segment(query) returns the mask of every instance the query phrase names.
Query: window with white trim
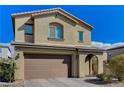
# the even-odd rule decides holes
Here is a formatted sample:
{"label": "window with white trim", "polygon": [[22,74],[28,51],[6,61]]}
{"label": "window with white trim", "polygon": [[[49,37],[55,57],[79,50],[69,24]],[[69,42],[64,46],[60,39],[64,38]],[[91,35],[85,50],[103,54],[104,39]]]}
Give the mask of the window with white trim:
{"label": "window with white trim", "polygon": [[49,38],[56,39],[63,39],[63,26],[61,24],[57,23],[51,23],[49,29],[50,27],[50,33]]}

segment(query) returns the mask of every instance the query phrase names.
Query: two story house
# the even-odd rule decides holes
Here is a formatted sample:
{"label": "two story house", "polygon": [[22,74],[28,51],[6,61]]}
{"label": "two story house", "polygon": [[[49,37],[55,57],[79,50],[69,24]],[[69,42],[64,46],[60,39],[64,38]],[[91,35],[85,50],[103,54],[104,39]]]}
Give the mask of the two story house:
{"label": "two story house", "polygon": [[15,49],[15,53],[19,53],[20,56],[17,62],[18,69],[16,75],[15,74],[16,79],[30,79],[47,78],[68,77],[83,77],[89,75],[94,75],[98,74],[103,73],[103,62],[107,57],[106,53],[102,50],[91,46],[91,34],[93,27],[87,23],[74,16],[71,14],[60,8],[53,8],[55,9],[51,9],[36,11],[26,12],[20,13],[16,13],[12,14],[13,25],[14,31],[14,42],[11,44],[13,45]]}

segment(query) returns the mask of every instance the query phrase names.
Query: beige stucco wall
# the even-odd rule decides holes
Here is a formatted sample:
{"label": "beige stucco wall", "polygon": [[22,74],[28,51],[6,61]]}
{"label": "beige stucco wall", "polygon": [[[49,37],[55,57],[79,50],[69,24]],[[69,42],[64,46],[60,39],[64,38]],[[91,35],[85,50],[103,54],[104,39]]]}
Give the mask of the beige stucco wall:
{"label": "beige stucco wall", "polygon": [[16,55],[18,52],[19,56],[19,59],[16,60],[17,69],[15,75],[15,79],[20,80],[24,79],[24,58],[23,51],[20,51],[15,53]]}
{"label": "beige stucco wall", "polygon": [[104,73],[103,72],[103,62],[107,60],[107,53],[105,52],[104,51],[103,55],[97,55],[99,63],[98,64],[98,74]]}
{"label": "beige stucco wall", "polygon": [[[85,53],[80,53],[79,56],[79,77],[83,77],[87,75],[89,75],[89,62],[85,62],[85,60],[88,54],[87,53],[83,54]],[[104,73],[103,72],[103,62],[107,60],[107,53],[105,52],[102,54],[95,54],[97,55],[93,54],[96,56],[97,56],[98,60],[98,74]]]}
{"label": "beige stucco wall", "polygon": [[18,42],[25,42],[24,29],[24,25],[27,21],[28,23],[28,20],[32,17],[27,16],[23,16],[21,17],[16,17],[15,20],[15,41]]}
{"label": "beige stucco wall", "polygon": [[87,67],[85,63],[85,59],[87,55],[83,54],[79,54],[79,77],[83,77],[87,74],[85,73],[88,73],[88,71],[87,69],[86,71]]}
{"label": "beige stucco wall", "polygon": [[[77,30],[73,31],[75,32],[75,44],[78,45],[83,45],[81,44],[86,45],[91,45],[91,31],[88,30],[78,25],[76,25],[75,28]],[[79,43],[78,40],[79,42],[79,35],[78,31],[82,31],[83,33],[83,43]]]}
{"label": "beige stucco wall", "polygon": [[[91,31],[89,31],[86,29],[78,25],[76,25],[76,23],[66,18],[65,17],[58,14],[58,15],[56,18],[54,14],[51,15],[42,16],[36,17],[34,19],[34,43],[37,44],[45,43],[50,44],[63,44],[68,45],[66,44],[71,45],[90,45],[91,43]],[[15,41],[20,42],[25,42],[24,29],[24,24],[29,21],[30,17],[31,16],[23,16],[21,17],[16,17],[15,20]],[[52,22],[57,22],[63,25],[64,29],[64,40],[60,41],[58,41],[48,40],[49,36],[49,23],[51,23]],[[78,40],[79,42],[78,38],[79,39],[78,31],[83,31],[84,36],[83,37],[83,43],[79,43]]]}
{"label": "beige stucco wall", "polygon": [[[18,69],[16,73],[16,79],[24,79],[24,53],[36,54],[40,53],[41,54],[59,54],[68,55],[72,55],[72,77],[86,77],[84,76],[89,75],[89,62],[85,62],[86,58],[89,54],[88,52],[83,52],[83,51],[78,54],[77,53],[76,51],[70,50],[65,50],[61,49],[63,50],[50,49],[46,49],[32,48],[27,48],[25,47],[20,49],[22,50],[18,52],[20,56],[20,57],[17,61],[17,65]],[[98,74],[103,73],[103,62],[107,60],[107,54],[106,52],[102,53],[95,53],[91,52],[90,54],[96,55],[98,59]]]}
{"label": "beige stucco wall", "polygon": [[21,49],[24,51],[20,51],[16,52],[16,54],[19,53],[19,58],[17,61],[16,59],[17,67],[18,68],[15,74],[15,78],[18,79],[24,79],[24,53],[35,54],[58,54],[67,55],[71,55],[72,57],[72,63],[71,67],[72,65],[71,71],[72,69],[72,74],[71,72],[72,77],[77,77],[78,73],[77,72],[78,68],[77,67],[77,63],[76,58],[75,51],[60,50],[48,49],[40,49],[26,48]]}
{"label": "beige stucco wall", "polygon": [[[84,45],[89,45],[91,42],[91,34],[90,34],[91,32],[80,26],[75,24],[74,23],[69,21],[68,19],[59,17],[56,17],[53,15],[45,17],[39,17],[35,18],[34,22],[35,26],[34,24],[35,34],[35,43],[38,44],[43,43],[58,44],[62,44],[77,45],[82,44],[82,43],[79,43],[78,40],[79,42],[78,37],[79,39],[78,35],[78,31],[83,31],[84,33],[84,41],[83,43]],[[51,22],[57,22],[63,25],[64,29],[64,40],[62,41],[58,41],[48,40],[49,36],[49,23],[53,23]]]}

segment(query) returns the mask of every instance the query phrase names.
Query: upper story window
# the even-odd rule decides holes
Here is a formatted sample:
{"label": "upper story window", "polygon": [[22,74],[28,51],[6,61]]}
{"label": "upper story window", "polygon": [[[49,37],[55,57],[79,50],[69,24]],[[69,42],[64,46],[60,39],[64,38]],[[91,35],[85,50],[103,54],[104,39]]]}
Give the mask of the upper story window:
{"label": "upper story window", "polygon": [[33,28],[33,24],[25,24],[24,28],[25,38],[25,42],[34,43],[34,37]]}
{"label": "upper story window", "polygon": [[57,23],[50,23],[49,27],[50,25],[49,30],[50,28],[50,34],[49,38],[53,39],[62,40],[63,38],[63,26],[61,24]]}
{"label": "upper story window", "polygon": [[33,29],[31,24],[25,24],[25,29],[24,27],[25,33],[25,34],[30,35],[34,34],[33,33]]}
{"label": "upper story window", "polygon": [[83,32],[81,31],[78,32],[79,36],[79,42],[82,43],[83,41]]}

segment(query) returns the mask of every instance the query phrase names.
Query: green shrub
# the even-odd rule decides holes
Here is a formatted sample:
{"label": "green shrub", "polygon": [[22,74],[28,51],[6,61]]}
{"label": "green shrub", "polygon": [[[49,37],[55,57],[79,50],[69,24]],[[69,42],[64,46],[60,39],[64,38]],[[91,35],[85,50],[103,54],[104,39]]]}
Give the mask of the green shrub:
{"label": "green shrub", "polygon": [[16,69],[16,64],[14,60],[14,59],[9,58],[7,59],[2,58],[0,61],[0,81],[5,82],[13,82],[15,80],[14,77],[15,71],[17,68]]}
{"label": "green shrub", "polygon": [[5,82],[11,82],[15,81],[15,77],[14,79],[15,75],[15,70],[16,72],[17,68],[15,60],[17,60],[19,57],[19,53],[13,58],[6,58],[8,59],[2,58],[0,60],[0,81]]}
{"label": "green shrub", "polygon": [[110,75],[108,75],[104,73],[105,74],[98,74],[97,77],[102,81],[107,82],[105,83],[110,83],[112,80],[112,76]]}
{"label": "green shrub", "polygon": [[124,55],[118,55],[120,56],[113,57],[109,64],[109,67],[112,74],[114,76],[119,80],[117,81],[123,81],[124,79]]}

